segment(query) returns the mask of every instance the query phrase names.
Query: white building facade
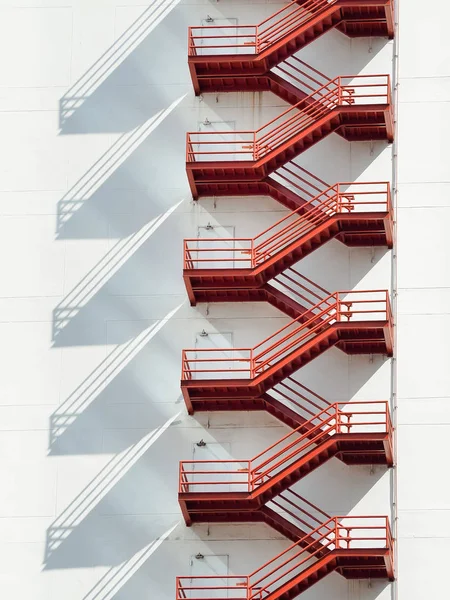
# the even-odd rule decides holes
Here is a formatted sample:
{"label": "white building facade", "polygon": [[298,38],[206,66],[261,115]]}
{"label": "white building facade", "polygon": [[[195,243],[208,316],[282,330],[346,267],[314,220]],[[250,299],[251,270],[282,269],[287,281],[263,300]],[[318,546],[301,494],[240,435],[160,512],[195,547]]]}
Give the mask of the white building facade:
{"label": "white building facade", "polygon": [[[269,196],[193,198],[186,174],[186,131],[254,131],[290,107],[272,92],[194,93],[187,60],[188,26],[255,24],[287,4],[273,1],[195,0],[2,0],[0,7],[0,114],[2,137],[0,171],[0,218],[2,253],[0,311],[2,374],[0,381],[0,553],[0,596],[31,600],[174,600],[176,576],[247,575],[293,543],[263,523],[204,523],[187,527],[177,499],[180,460],[249,460],[291,430],[265,411],[187,412],[180,387],[182,349],[253,347],[291,321],[289,317],[265,302],[205,303],[190,306],[183,278],[183,239],[188,238],[253,238],[289,212]],[[395,467],[376,465],[348,466],[334,457],[295,485],[295,490],[330,515],[388,515],[395,540],[396,582],[376,579],[347,579],[333,572],[301,594],[302,599],[365,600],[445,598],[445,560],[450,544],[446,523],[450,499],[442,465],[450,422],[447,335],[450,324],[446,301],[450,287],[445,224],[450,208],[446,140],[450,71],[445,29],[448,5],[438,0],[434,11],[413,0],[396,0],[396,39],[379,37],[350,38],[333,29],[300,50],[296,56],[328,76],[390,74],[395,112],[395,141],[350,142],[333,133],[299,156],[296,162],[325,182],[391,182],[395,214],[395,248],[349,247],[333,239],[297,264],[301,273],[329,291],[389,289],[394,313],[395,346],[393,358],[379,354],[349,355],[333,347],[295,374],[300,382],[332,402],[389,400],[395,431]]]}

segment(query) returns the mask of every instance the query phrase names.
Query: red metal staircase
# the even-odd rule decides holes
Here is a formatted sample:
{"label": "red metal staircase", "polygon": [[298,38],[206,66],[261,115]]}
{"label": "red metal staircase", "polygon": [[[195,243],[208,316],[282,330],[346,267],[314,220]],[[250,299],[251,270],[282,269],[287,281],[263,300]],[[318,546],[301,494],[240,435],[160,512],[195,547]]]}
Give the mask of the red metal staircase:
{"label": "red metal staircase", "polygon": [[205,599],[218,597],[237,598],[293,598],[333,570],[348,578],[393,578],[393,542],[387,517],[331,517],[289,488],[310,472],[334,456],[349,464],[381,464],[392,465],[392,428],[388,402],[332,403],[312,418],[249,461],[244,460],[218,461],[184,461],[180,463],[179,486],[179,502],[187,525],[202,522],[264,522],[295,543],[261,569],[269,570],[268,577],[259,577],[260,570],[245,579],[245,585],[236,577],[215,577],[177,578],[177,598]]}
{"label": "red metal staircase", "polygon": [[[246,521],[271,519],[271,526],[289,528],[286,519],[286,504],[282,510],[282,514],[276,518],[273,513],[277,511],[277,498],[302,478],[335,456],[348,465],[375,464],[392,465],[392,426],[387,402],[333,403],[249,461],[235,460],[182,461],[180,465],[179,486],[179,500],[186,523],[217,521]],[[270,501],[276,501],[269,515],[265,511],[259,512]],[[296,503],[295,515],[303,508]],[[294,520],[294,525],[299,528],[298,522]],[[281,499],[286,503],[286,495]],[[255,510],[259,515],[251,515]]]}
{"label": "red metal staircase", "polygon": [[387,290],[329,292],[294,269],[296,262],[333,238],[349,246],[392,246],[393,220],[389,183],[340,183],[330,186],[298,165],[294,158],[334,131],[349,141],[393,140],[394,128],[389,75],[357,75],[330,79],[293,55],[301,48],[334,27],[350,36],[394,36],[393,0],[295,0],[257,26],[194,27],[189,30],[189,64],[196,93],[212,91],[271,91],[293,106],[256,131],[204,131],[187,134],[187,173],[194,200],[202,196],[245,196],[269,195],[292,212],[255,238],[187,239],[184,243],[184,278],[192,306],[199,302],[267,301],[294,319],[255,347],[183,350],[181,387],[189,414],[197,410],[266,410],[294,430],[250,460],[188,461],[180,462],[179,501],[186,523],[211,522],[264,522],[295,543],[249,576],[181,577],[177,579],[177,600],[206,600],[216,598],[255,600],[292,599],[334,570],[347,578],[394,578],[393,543],[388,517],[331,517],[290,488],[333,456],[348,465],[393,464],[393,432],[388,401],[331,403],[296,381],[292,374],[334,345],[348,354],[393,354],[393,320]]}
{"label": "red metal staircase", "polygon": [[323,86],[329,83],[331,78],[294,55],[287,58],[274,67],[263,75],[256,75],[241,77],[210,77],[200,79],[202,93],[219,91],[228,92],[251,92],[270,91],[289,104],[296,104],[305,99]]}
{"label": "red metal staircase", "polygon": [[392,141],[394,129],[391,101],[390,79],[388,75],[371,76],[359,75],[333,79],[256,131],[212,131],[192,132],[187,134],[187,148],[186,165],[188,178],[194,199],[198,198],[200,194],[215,195],[216,185],[231,182],[249,185],[265,181],[268,176],[332,132],[339,132],[348,141],[356,141],[380,139]]}
{"label": "red metal staircase", "polygon": [[191,27],[189,31],[189,66],[195,92],[240,90],[251,91],[261,84],[271,69],[331,29],[336,28],[351,37],[372,36],[385,36],[392,38],[394,34],[393,0],[294,0],[258,25]]}
{"label": "red metal staircase", "polygon": [[279,168],[271,175],[259,181],[244,182],[236,181],[230,181],[211,183],[197,183],[198,196],[206,196],[210,190],[214,187],[214,196],[255,196],[268,195],[290,210],[295,210],[314,198],[331,186],[299,165],[296,161],[292,160]]}
{"label": "red metal staircase", "polygon": [[[378,183],[337,184],[328,188],[307,202],[298,199],[300,206],[292,212],[254,238],[188,239],[184,241],[184,265],[183,276],[191,305],[202,302],[268,301],[294,318],[302,309],[294,304],[303,298],[305,287],[297,280],[302,276],[292,270],[292,265],[334,237],[349,246],[383,246],[392,247],[393,221],[389,182]],[[322,296],[317,295],[318,287],[308,279],[310,289],[314,285],[315,304],[327,291],[321,288]],[[278,276],[277,286],[268,282]],[[281,275],[287,269],[291,269],[291,275]],[[294,272],[297,279],[291,278]]]}
{"label": "red metal staircase", "polygon": [[347,579],[380,578],[394,579],[394,555],[393,542],[388,517],[334,517],[329,519],[248,576],[177,577],[176,600],[205,600],[215,598],[226,598],[230,600],[291,600],[335,570]]}
{"label": "red metal staircase", "polygon": [[392,355],[393,334],[392,316],[388,291],[350,291],[331,294],[309,310],[307,316],[301,315],[253,348],[195,349],[183,351],[181,388],[189,413],[193,414],[197,400],[229,399],[233,398],[243,400],[256,399],[332,346],[336,346],[349,354],[380,354]]}

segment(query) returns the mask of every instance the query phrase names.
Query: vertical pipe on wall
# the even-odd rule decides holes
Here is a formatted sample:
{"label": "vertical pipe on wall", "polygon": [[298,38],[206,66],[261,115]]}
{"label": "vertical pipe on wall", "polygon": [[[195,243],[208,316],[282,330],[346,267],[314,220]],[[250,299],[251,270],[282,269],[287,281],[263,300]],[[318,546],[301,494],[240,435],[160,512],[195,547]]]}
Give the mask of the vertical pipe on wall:
{"label": "vertical pipe on wall", "polygon": [[398,413],[397,366],[398,328],[397,324],[398,302],[397,256],[398,250],[397,240],[398,218],[398,149],[399,145],[398,132],[398,119],[399,79],[399,6],[400,0],[396,0],[394,6],[395,34],[393,44],[393,90],[395,135],[392,150],[392,176],[394,223],[394,242],[392,256],[392,300],[394,319],[394,355],[392,360],[391,379],[391,387],[393,418],[394,466],[392,473],[392,511],[393,533],[395,541],[394,548],[395,580],[392,585],[392,600],[398,600],[399,596],[398,588],[398,464],[397,460],[398,424]]}

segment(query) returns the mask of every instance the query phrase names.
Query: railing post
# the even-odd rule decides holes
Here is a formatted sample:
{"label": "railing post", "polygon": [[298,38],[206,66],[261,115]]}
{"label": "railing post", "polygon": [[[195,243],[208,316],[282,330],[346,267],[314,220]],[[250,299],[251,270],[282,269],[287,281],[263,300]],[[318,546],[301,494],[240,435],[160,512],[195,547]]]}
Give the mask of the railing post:
{"label": "railing post", "polygon": [[256,131],[254,131],[253,134],[253,159],[255,162],[258,158],[257,140],[256,135]]}
{"label": "railing post", "polygon": [[336,410],[336,418],[335,416],[336,422],[336,432],[337,434],[341,433],[341,425],[340,412],[338,403],[337,402],[335,406]]}
{"label": "railing post", "polygon": [[385,403],[386,415],[385,417],[386,421],[386,433],[390,434],[391,433],[390,428],[390,418],[389,403],[387,402]]}
{"label": "railing post", "polygon": [[256,25],[255,30],[255,54],[259,54],[260,50],[259,31],[259,27],[260,26]]}
{"label": "railing post", "polygon": [[338,82],[338,105],[340,106],[342,103],[342,93],[341,82],[341,78],[340,76],[337,78]]}
{"label": "railing post", "polygon": [[391,213],[391,195],[390,184],[388,183],[386,183],[386,209],[390,216]]}

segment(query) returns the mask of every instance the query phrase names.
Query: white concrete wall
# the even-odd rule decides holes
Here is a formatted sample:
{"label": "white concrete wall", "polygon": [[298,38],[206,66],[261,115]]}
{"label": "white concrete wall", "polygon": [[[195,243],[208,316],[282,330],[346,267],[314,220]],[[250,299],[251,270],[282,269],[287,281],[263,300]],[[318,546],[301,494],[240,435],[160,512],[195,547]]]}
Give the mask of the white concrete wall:
{"label": "white concrete wall", "polygon": [[[254,345],[288,321],[283,315],[265,304],[189,306],[181,277],[183,237],[194,237],[200,225],[234,226],[237,237],[258,234],[286,211],[270,198],[204,200],[192,203],[184,169],[185,133],[204,121],[234,121],[237,129],[254,129],[280,113],[286,105],[270,94],[223,94],[194,97],[187,67],[187,27],[209,16],[235,17],[243,24],[258,22],[283,4],[277,2],[160,0],[3,0],[0,7],[0,241],[2,258],[0,272],[0,597],[32,600],[107,600],[174,599],[175,576],[189,574],[195,553],[228,555],[230,574],[248,574],[289,544],[267,526],[184,526],[177,502],[177,461],[191,458],[195,441],[221,443],[231,457],[248,459],[284,434],[286,428],[265,414],[219,414],[187,416],[179,389],[181,348],[192,346],[197,332],[232,332],[236,346]],[[445,452],[433,425],[444,413],[446,404],[445,288],[438,302],[432,289],[444,285],[445,252],[446,183],[425,187],[420,181],[445,180],[445,162],[418,159],[417,149],[425,144],[409,121],[424,127],[427,119],[435,123],[427,148],[443,145],[444,90],[438,82],[425,93],[431,107],[412,103],[423,87],[412,76],[429,77],[429,65],[445,76],[445,61],[439,69],[430,49],[426,62],[416,53],[414,35],[405,33],[401,129],[406,156],[400,164],[401,197],[400,236],[405,240],[400,285],[410,289],[401,294],[400,346],[407,350],[400,366],[399,393],[404,399],[400,440],[404,442],[400,497],[404,511],[404,596],[417,599],[419,567],[414,556],[428,549],[430,541],[411,540],[418,522],[425,537],[441,533],[436,522],[431,523],[423,510],[448,508],[441,478],[441,500],[431,497],[433,470],[427,469],[428,449]],[[298,489],[330,514],[389,514],[393,476],[384,469],[347,468],[334,459],[299,484]],[[391,362],[378,357],[348,357],[334,348],[305,368],[298,376],[303,383],[332,400],[385,399],[390,397]],[[391,253],[382,250],[350,249],[334,241],[301,262],[300,270],[330,290],[388,288],[391,283]],[[350,144],[333,135],[302,156],[301,164],[327,181],[389,180],[392,172],[391,148],[383,143]],[[330,75],[392,72],[392,44],[382,40],[350,40],[333,31],[300,53],[300,57]],[[304,594],[305,599],[387,600],[392,589],[383,583],[351,582],[333,574]],[[428,470],[426,485],[416,490],[418,467]],[[417,327],[436,348],[416,344]],[[425,418],[418,406],[431,408],[425,430],[417,426]],[[421,253],[435,250],[432,269]],[[422,369],[420,349],[427,353],[429,369]],[[406,30],[416,13],[407,7]]]}
{"label": "white concrete wall", "polygon": [[448,596],[447,560],[450,550],[450,532],[448,526],[450,499],[447,459],[449,452],[448,442],[450,429],[450,382],[448,334],[450,330],[449,308],[450,268],[448,258],[450,250],[446,225],[450,216],[449,154],[448,143],[449,134],[450,68],[447,24],[450,13],[449,3],[439,0],[433,4],[432,10],[425,10],[419,1],[400,3],[398,138],[398,349],[397,380],[398,427],[399,597],[444,597]]}

